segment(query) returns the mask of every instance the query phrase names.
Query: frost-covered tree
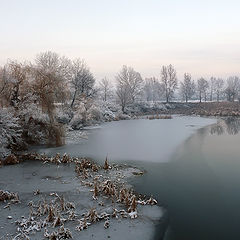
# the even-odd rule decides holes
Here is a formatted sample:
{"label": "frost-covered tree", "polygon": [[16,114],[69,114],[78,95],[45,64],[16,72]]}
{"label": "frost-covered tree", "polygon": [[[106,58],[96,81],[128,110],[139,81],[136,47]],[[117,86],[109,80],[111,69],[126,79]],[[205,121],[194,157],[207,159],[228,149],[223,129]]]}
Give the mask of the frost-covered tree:
{"label": "frost-covered tree", "polygon": [[99,83],[99,93],[101,97],[101,98],[103,101],[107,101],[113,94],[113,90],[112,92],[113,87],[110,81],[110,80],[105,77],[105,78],[102,79]]}
{"label": "frost-covered tree", "polygon": [[4,78],[6,83],[7,83],[5,86],[8,92],[7,95],[5,92],[5,98],[11,106],[17,108],[19,104],[22,100],[27,92],[27,84],[28,86],[27,77],[28,71],[29,69],[27,65],[16,61],[12,61],[10,60],[4,67],[3,78]]}
{"label": "frost-covered tree", "polygon": [[213,101],[213,96],[216,90],[216,83],[217,79],[215,77],[211,77],[209,83],[210,98],[210,101]]}
{"label": "frost-covered tree", "polygon": [[153,101],[155,95],[154,92],[153,83],[152,78],[148,79],[145,79],[144,88],[143,88],[146,101]]}
{"label": "frost-covered tree", "polygon": [[224,80],[220,78],[218,78],[217,80],[216,78],[215,86],[215,90],[217,101],[218,102],[219,102],[222,92],[223,94]]}
{"label": "frost-covered tree", "polygon": [[[47,114],[49,121],[41,125],[47,130],[45,133],[51,144],[56,143],[56,145],[60,145],[63,143],[63,139],[64,131],[61,125],[57,123],[56,118],[55,107],[56,109],[56,103],[64,102],[67,96],[68,90],[67,84],[71,74],[70,69],[69,61],[65,57],[61,57],[57,54],[52,52],[47,52],[43,53],[40,53],[35,60],[36,64],[31,66],[31,73],[33,80],[32,82],[33,94],[37,97],[35,101],[42,107],[42,112]],[[42,124],[38,121],[34,121],[34,126],[40,124]]]}
{"label": "frost-covered tree", "polygon": [[206,98],[205,99],[206,102],[207,98],[206,100],[207,96],[207,92],[209,85],[207,81],[208,80],[203,79],[205,78],[200,78],[197,83],[197,89],[199,96],[199,101],[202,102],[202,97]]}
{"label": "frost-covered tree", "polygon": [[71,64],[71,60],[54,52],[49,51],[45,51],[47,52],[44,52],[37,54],[35,61],[35,62],[38,68],[45,69],[46,72],[53,73],[57,75],[59,79],[57,80],[59,81],[63,81],[68,82],[66,81],[70,80],[72,72],[71,73],[72,68]]}
{"label": "frost-covered tree", "polygon": [[229,101],[234,102],[237,97],[238,97],[240,89],[240,78],[236,76],[232,76],[227,79],[227,86],[225,90],[225,94],[226,94],[228,102]]}
{"label": "frost-covered tree", "polygon": [[0,103],[2,107],[4,106],[6,102],[10,102],[10,97],[11,93],[10,88],[10,84],[8,74],[5,66],[1,68],[0,69]]}
{"label": "frost-covered tree", "polygon": [[148,101],[153,101],[153,102],[161,99],[164,93],[164,89],[163,84],[161,84],[157,78],[153,77],[149,78],[146,78],[144,84],[144,89],[143,87],[145,98]]}
{"label": "frost-covered tree", "polygon": [[161,75],[161,80],[163,84],[165,93],[166,102],[168,103],[171,99],[173,96],[178,84],[176,71],[174,67],[170,64],[169,66],[162,66]]}
{"label": "frost-covered tree", "polygon": [[0,110],[0,158],[3,158],[11,153],[11,149],[15,149],[17,150],[22,143],[21,142],[21,136],[22,132],[21,127],[18,122],[19,119],[15,117],[14,116],[9,110],[5,109],[4,110]]}
{"label": "frost-covered tree", "polygon": [[54,111],[56,102],[62,102],[66,99],[66,95],[68,90],[67,85],[68,80],[70,76],[70,67],[66,58],[62,57],[55,53],[51,52],[45,52],[37,55],[36,61],[35,59],[36,64],[32,66],[33,86],[34,94],[38,96],[43,111],[48,113],[50,121],[54,121]]}
{"label": "frost-covered tree", "polygon": [[123,66],[121,70],[116,77],[117,88],[116,93],[118,99],[122,108],[123,113],[128,103],[134,103],[139,96],[141,95],[143,87],[143,80],[140,74],[141,73],[136,72],[132,67],[124,66]]}
{"label": "frost-covered tree", "polygon": [[185,73],[184,75],[184,79],[182,83],[181,81],[180,88],[180,93],[183,99],[187,102],[188,102],[188,100],[192,98],[192,97],[195,93],[195,84],[193,80],[191,79],[191,75],[189,73]]}
{"label": "frost-covered tree", "polygon": [[116,93],[117,99],[121,107],[123,114],[125,111],[125,109],[127,105],[131,102],[130,94],[128,86],[118,79],[117,80],[117,86]]}
{"label": "frost-covered tree", "polygon": [[73,90],[73,94],[72,98],[71,107],[73,107],[75,102],[77,98],[93,98],[96,93],[96,91],[94,87],[95,83],[95,79],[89,68],[85,62],[86,61],[79,59],[77,59],[72,62],[72,77],[70,83]]}

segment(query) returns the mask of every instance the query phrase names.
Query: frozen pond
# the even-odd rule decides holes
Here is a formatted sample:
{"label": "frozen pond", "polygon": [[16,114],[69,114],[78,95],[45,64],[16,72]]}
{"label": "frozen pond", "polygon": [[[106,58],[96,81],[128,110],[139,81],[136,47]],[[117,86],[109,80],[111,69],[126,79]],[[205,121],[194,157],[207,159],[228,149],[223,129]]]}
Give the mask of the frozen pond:
{"label": "frozen pond", "polygon": [[[218,168],[219,164],[216,160],[219,156],[223,165],[226,160],[225,146],[230,147],[230,139],[228,133],[235,131],[230,127],[226,132],[217,124],[217,120],[213,119],[196,117],[174,116],[173,119],[152,120],[144,119],[114,122],[102,124],[100,127],[88,130],[88,139],[78,139],[62,147],[41,149],[40,151],[49,154],[62,153],[66,152],[74,156],[86,156],[91,157],[102,163],[107,156],[111,162],[122,162],[129,163],[146,170],[147,173],[133,182],[137,191],[147,194],[153,194],[167,209],[169,213],[169,224],[166,220],[167,235],[163,236],[162,227],[153,239],[178,240],[198,240],[226,239],[224,235],[225,230],[220,231],[219,227],[223,229],[228,226],[223,219],[226,213],[223,196],[222,185],[228,176],[222,168]],[[216,168],[221,178],[221,184],[216,176]],[[240,154],[239,148],[235,146],[236,154]],[[223,142],[219,142],[220,133]],[[233,194],[230,188],[228,193]],[[235,142],[231,139],[231,144]],[[231,153],[228,150],[227,155]]]}
{"label": "frozen pond", "polygon": [[115,122],[103,124],[99,129],[90,130],[89,140],[82,140],[77,144],[72,144],[56,149],[47,149],[48,153],[65,152],[75,155],[86,155],[103,162],[107,154],[111,161],[117,161],[126,162],[146,170],[146,174],[136,179],[132,183],[137,191],[147,194],[153,194],[168,211],[169,219],[167,232],[163,239],[162,232],[157,233],[154,239],[175,240],[211,240],[240,239],[240,232],[239,228],[240,220],[240,150],[239,146],[240,140],[240,120],[236,118],[231,118],[220,120],[204,118],[175,116],[172,120],[149,120],[145,119]]}
{"label": "frozen pond", "polygon": [[88,140],[84,139],[80,140],[80,142],[76,144],[68,144],[62,147],[54,148],[41,149],[42,152],[46,152],[48,154],[55,154],[57,152],[62,153],[66,152],[72,155],[80,156],[81,155],[90,157],[103,162],[107,155],[110,161],[136,161],[159,162],[168,162],[173,153],[179,145],[198,129],[204,126],[215,123],[216,120],[207,118],[193,117],[176,116],[171,119],[150,120],[146,119],[130,120],[121,121],[102,124],[100,128],[92,129],[88,136]]}

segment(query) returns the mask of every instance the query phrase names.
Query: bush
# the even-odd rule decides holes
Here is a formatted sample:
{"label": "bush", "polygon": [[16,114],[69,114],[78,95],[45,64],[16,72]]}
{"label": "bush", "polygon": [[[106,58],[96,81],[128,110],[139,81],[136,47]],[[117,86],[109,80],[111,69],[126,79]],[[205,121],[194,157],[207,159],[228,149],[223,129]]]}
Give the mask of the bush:
{"label": "bush", "polygon": [[12,150],[20,150],[24,145],[22,139],[22,132],[21,127],[19,123],[19,118],[15,117],[12,112],[10,112],[5,109],[1,109],[0,112],[0,158],[3,158],[10,154]]}

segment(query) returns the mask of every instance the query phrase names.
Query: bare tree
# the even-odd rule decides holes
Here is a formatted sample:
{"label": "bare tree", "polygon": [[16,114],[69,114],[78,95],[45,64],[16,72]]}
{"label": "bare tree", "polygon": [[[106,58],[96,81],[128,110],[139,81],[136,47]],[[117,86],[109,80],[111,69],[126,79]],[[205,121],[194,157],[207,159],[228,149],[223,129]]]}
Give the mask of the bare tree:
{"label": "bare tree", "polygon": [[143,87],[143,81],[141,76],[140,73],[136,72],[132,67],[123,66],[121,71],[120,71],[116,77],[117,87],[117,89],[116,93],[122,107],[122,108],[123,113],[127,104],[135,102],[135,101],[141,94]]}
{"label": "bare tree", "polygon": [[178,84],[176,73],[176,71],[172,65],[171,64],[168,66],[162,66],[161,75],[161,80],[164,86],[164,88],[166,100],[167,104],[170,101],[173,96]]}
{"label": "bare tree", "polygon": [[191,80],[191,75],[187,73],[185,73],[184,76],[184,80],[185,81],[181,82],[180,89],[180,93],[187,103],[190,98],[194,95],[195,91],[195,84],[193,80]]}
{"label": "bare tree", "polygon": [[130,94],[128,86],[119,81],[117,84],[116,94],[122,109],[123,114],[125,111],[126,106],[131,102]]}
{"label": "bare tree", "polygon": [[73,89],[73,95],[71,105],[72,108],[77,97],[90,98],[94,96],[96,92],[94,88],[95,83],[95,79],[93,76],[84,60],[79,59],[75,59],[72,64],[72,68],[73,72],[71,82],[70,82]]}
{"label": "bare tree", "polygon": [[199,94],[199,101],[202,102],[202,97],[204,96],[206,102],[207,90],[209,86],[208,83],[204,78],[200,78],[198,81],[197,85],[197,89]]}
{"label": "bare tree", "polygon": [[147,101],[153,101],[160,100],[164,93],[164,88],[162,84],[161,84],[157,78],[153,77],[149,78],[146,78],[144,83],[144,87],[143,88],[145,97]]}
{"label": "bare tree", "polygon": [[[143,80],[139,72],[137,72],[131,67],[123,66],[122,73],[122,79],[125,83],[129,89],[129,91],[130,97],[132,102],[136,102],[135,101],[141,94],[143,87]],[[121,77],[119,74],[118,77]]]}
{"label": "bare tree", "polygon": [[227,97],[227,100],[233,102],[234,102],[237,97],[238,97],[240,88],[240,81],[239,77],[235,76],[232,76],[228,78],[227,83],[227,88],[225,89],[225,93]]}
{"label": "bare tree", "polygon": [[109,100],[107,99],[110,98],[112,94],[112,85],[110,81],[105,77],[106,78],[104,78],[99,82],[100,88],[99,90],[103,100],[105,101]]}
{"label": "bare tree", "polygon": [[216,83],[217,79],[215,77],[211,77],[209,83],[210,97],[210,101],[213,101],[213,94],[215,93],[216,89]]}
{"label": "bare tree", "polygon": [[215,90],[216,92],[217,102],[219,102],[221,94],[222,94],[223,90],[224,83],[223,79],[219,78],[217,79],[216,80],[215,88],[216,86]]}
{"label": "bare tree", "polygon": [[49,51],[45,51],[47,52],[43,52],[37,55],[35,61],[37,66],[42,69],[50,73],[54,72],[59,78],[59,81],[62,80],[66,82],[71,79],[71,74],[72,74],[71,70],[72,70],[71,60],[63,56],[62,57],[57,54],[57,53]]}
{"label": "bare tree", "polygon": [[15,61],[9,61],[5,66],[5,78],[7,79],[8,83],[9,98],[10,104],[11,106],[18,107],[18,105],[27,91],[26,87],[27,81],[26,82],[28,71],[28,66],[25,64]]}
{"label": "bare tree", "polygon": [[151,79],[153,78],[146,78],[145,80],[143,89],[144,93],[145,96],[147,101],[155,101],[153,100],[155,95],[154,94],[154,90],[153,81],[155,81]]}

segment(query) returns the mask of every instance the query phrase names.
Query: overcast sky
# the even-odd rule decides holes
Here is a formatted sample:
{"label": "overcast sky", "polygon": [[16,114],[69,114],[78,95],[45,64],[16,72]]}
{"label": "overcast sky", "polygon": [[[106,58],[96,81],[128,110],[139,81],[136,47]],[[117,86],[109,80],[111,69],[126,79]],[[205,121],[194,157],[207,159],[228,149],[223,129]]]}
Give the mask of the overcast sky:
{"label": "overcast sky", "polygon": [[180,80],[184,72],[190,72],[194,78],[202,77],[209,77],[213,75],[221,77],[240,73],[240,0],[234,0],[122,0],[0,0],[0,64],[4,64],[8,58],[20,60],[33,60],[37,53],[50,50],[71,58],[84,58],[90,67],[97,79],[106,76],[112,80],[123,64],[133,67],[145,77],[155,76],[159,77],[161,65],[173,64],[176,68]]}

